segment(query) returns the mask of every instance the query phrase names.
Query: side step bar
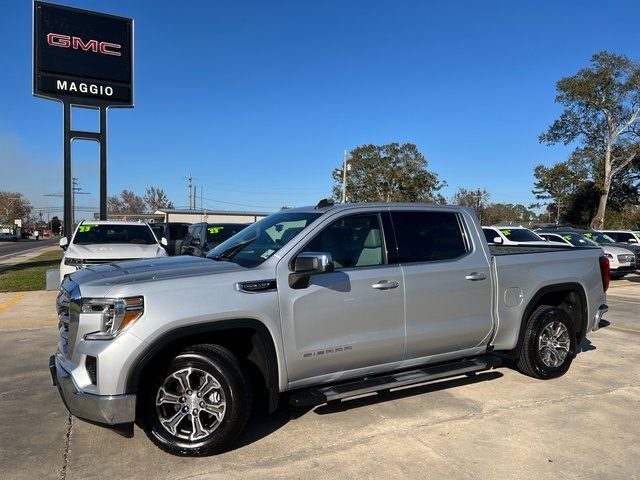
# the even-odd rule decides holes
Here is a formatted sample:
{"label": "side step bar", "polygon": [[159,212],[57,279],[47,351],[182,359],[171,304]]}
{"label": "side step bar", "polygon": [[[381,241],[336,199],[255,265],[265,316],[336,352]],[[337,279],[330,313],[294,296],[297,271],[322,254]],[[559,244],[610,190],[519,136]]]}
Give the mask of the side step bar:
{"label": "side step bar", "polygon": [[501,358],[491,355],[484,356],[425,367],[424,368],[372,377],[331,386],[319,387],[301,391],[290,395],[289,403],[295,406],[314,406],[368,393],[437,380],[495,368],[501,364]]}

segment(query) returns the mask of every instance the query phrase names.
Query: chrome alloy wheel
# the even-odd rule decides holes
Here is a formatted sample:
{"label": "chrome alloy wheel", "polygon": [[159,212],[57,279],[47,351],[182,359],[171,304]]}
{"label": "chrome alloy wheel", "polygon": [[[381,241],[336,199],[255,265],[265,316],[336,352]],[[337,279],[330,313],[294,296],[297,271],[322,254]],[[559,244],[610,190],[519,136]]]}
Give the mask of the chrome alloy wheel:
{"label": "chrome alloy wheel", "polygon": [[569,333],[566,326],[562,322],[554,321],[544,327],[538,339],[538,345],[540,357],[542,361],[547,367],[556,368],[562,365],[565,361],[570,351],[570,340]]}
{"label": "chrome alloy wheel", "polygon": [[174,372],[167,376],[158,390],[156,397],[156,407],[159,420],[164,429],[174,436],[192,442],[203,439],[212,434],[219,426],[224,418],[226,410],[226,401],[224,392],[219,382],[209,373],[201,369],[189,367]]}

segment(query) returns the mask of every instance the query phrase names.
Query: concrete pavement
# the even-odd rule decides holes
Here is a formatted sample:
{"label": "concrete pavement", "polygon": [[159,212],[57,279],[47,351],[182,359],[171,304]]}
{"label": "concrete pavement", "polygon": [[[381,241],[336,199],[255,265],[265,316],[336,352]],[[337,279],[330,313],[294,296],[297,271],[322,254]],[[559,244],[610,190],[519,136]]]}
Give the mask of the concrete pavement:
{"label": "concrete pavement", "polygon": [[[591,334],[568,374],[557,380],[542,382],[503,368],[469,378],[465,377],[348,401],[339,406],[323,406],[310,410],[292,408],[285,404],[273,415],[255,414],[233,450],[215,457],[196,459],[174,457],[157,450],[139,429],[131,440],[75,419],[70,422],[55,389],[50,384],[46,362],[57,342],[54,313],[47,318],[51,326],[34,327],[35,308],[53,308],[54,291],[19,299],[0,316],[0,397],[3,407],[0,411],[0,470],[4,479],[50,478],[79,479],[105,478],[210,479],[314,478],[319,479],[353,478],[534,479],[545,477],[627,479],[636,477],[640,467],[640,321],[639,284],[615,282],[609,293],[610,311],[605,317],[612,325]],[[24,323],[10,323],[3,315],[13,315]],[[0,307],[9,299],[0,297]]]}

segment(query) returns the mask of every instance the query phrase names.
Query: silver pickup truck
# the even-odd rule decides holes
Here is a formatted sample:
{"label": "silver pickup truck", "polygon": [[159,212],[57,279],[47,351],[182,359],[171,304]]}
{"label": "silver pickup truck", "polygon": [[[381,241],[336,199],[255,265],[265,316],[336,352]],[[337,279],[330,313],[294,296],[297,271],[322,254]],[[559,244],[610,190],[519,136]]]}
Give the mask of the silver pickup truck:
{"label": "silver pickup truck", "polygon": [[474,212],[463,207],[404,204],[333,204],[323,201],[318,206],[281,211],[255,223],[212,250],[207,258],[177,257],[131,261],[85,268],[65,279],[57,303],[60,325],[60,343],[50,362],[51,375],[69,411],[78,418],[109,427],[129,437],[136,421],[156,445],[172,454],[209,455],[226,449],[242,431],[253,405],[263,399],[273,412],[284,393],[291,404],[311,406],[354,396],[498,367],[506,359],[527,375],[542,379],[557,378],[567,371],[585,335],[596,328],[607,309],[605,295],[609,280],[608,261],[599,248],[488,246]]}

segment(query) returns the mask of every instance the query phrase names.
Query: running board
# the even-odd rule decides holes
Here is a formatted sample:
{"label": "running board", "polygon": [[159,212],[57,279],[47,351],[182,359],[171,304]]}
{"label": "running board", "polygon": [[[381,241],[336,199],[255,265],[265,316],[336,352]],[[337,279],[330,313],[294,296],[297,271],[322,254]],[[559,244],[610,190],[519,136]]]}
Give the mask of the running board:
{"label": "running board", "polygon": [[291,395],[289,401],[293,406],[314,406],[351,397],[383,390],[387,390],[404,386],[428,382],[444,378],[457,376],[495,368],[501,364],[500,358],[490,355],[480,357],[431,366],[418,369],[373,377],[341,384],[314,388],[298,392]]}

